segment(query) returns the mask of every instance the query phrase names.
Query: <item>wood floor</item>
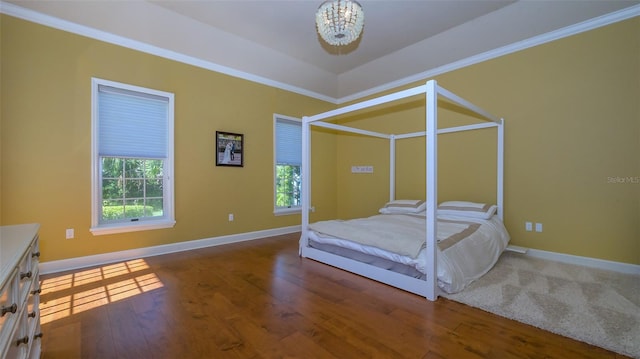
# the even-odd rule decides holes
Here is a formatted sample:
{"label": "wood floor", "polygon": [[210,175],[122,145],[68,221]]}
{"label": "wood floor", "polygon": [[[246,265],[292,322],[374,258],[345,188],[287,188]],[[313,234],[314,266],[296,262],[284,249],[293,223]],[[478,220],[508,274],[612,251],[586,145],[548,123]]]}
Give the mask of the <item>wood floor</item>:
{"label": "wood floor", "polygon": [[623,358],[614,353],[490,314],[443,298],[430,302],[420,297],[298,256],[298,233],[264,239],[130,261],[72,272],[42,276],[41,310],[43,358],[336,358]]}

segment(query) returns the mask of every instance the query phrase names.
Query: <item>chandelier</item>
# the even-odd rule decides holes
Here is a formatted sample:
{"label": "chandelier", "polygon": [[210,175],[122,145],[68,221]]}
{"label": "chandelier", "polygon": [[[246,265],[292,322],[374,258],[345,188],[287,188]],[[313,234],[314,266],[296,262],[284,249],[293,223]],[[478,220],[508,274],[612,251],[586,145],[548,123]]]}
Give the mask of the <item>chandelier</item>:
{"label": "chandelier", "polygon": [[364,25],[364,14],[361,6],[358,2],[350,0],[327,0],[321,4],[316,13],[316,20],[317,30],[320,35],[328,44],[336,46],[346,45],[357,39],[360,35]]}

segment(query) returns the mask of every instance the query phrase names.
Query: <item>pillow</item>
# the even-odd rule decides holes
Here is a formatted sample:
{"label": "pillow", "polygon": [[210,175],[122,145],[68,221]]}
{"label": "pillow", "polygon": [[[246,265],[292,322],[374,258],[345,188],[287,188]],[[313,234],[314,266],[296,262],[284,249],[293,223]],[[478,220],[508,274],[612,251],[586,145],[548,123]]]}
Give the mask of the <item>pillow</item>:
{"label": "pillow", "polygon": [[477,203],[461,201],[450,201],[441,203],[438,207],[437,214],[439,215],[459,216],[483,219],[490,219],[495,213],[497,209],[497,205],[492,205],[481,203]]}
{"label": "pillow", "polygon": [[412,213],[416,213],[424,211],[426,207],[426,202],[423,200],[394,200],[386,203],[379,211],[380,213],[387,214],[395,214]]}

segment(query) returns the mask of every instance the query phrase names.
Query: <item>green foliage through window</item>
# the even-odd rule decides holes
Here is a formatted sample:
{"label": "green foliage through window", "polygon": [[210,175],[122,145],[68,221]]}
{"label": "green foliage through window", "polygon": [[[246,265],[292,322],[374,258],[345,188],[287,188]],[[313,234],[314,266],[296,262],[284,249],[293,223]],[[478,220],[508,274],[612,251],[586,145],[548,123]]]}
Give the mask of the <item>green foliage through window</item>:
{"label": "green foliage through window", "polygon": [[102,201],[102,221],[112,221],[135,220],[150,217],[163,217],[163,161],[159,159],[141,159],[106,157],[101,157]]}
{"label": "green foliage through window", "polygon": [[286,208],[297,207],[301,205],[301,167],[294,165],[276,164],[276,207],[281,208]]}

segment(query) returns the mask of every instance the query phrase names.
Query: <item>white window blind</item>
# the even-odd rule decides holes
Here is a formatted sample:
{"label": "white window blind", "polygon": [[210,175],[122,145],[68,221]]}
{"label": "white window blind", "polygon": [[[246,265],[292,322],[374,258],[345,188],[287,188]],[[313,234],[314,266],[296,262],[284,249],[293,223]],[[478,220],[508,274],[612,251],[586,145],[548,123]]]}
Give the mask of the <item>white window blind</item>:
{"label": "white window blind", "polygon": [[143,158],[167,158],[169,99],[165,97],[102,85],[98,85],[98,108],[99,128],[98,151],[100,156]]}
{"label": "white window blind", "polygon": [[276,123],[276,164],[282,164],[295,165],[302,166],[301,124],[301,122],[277,118]]}

